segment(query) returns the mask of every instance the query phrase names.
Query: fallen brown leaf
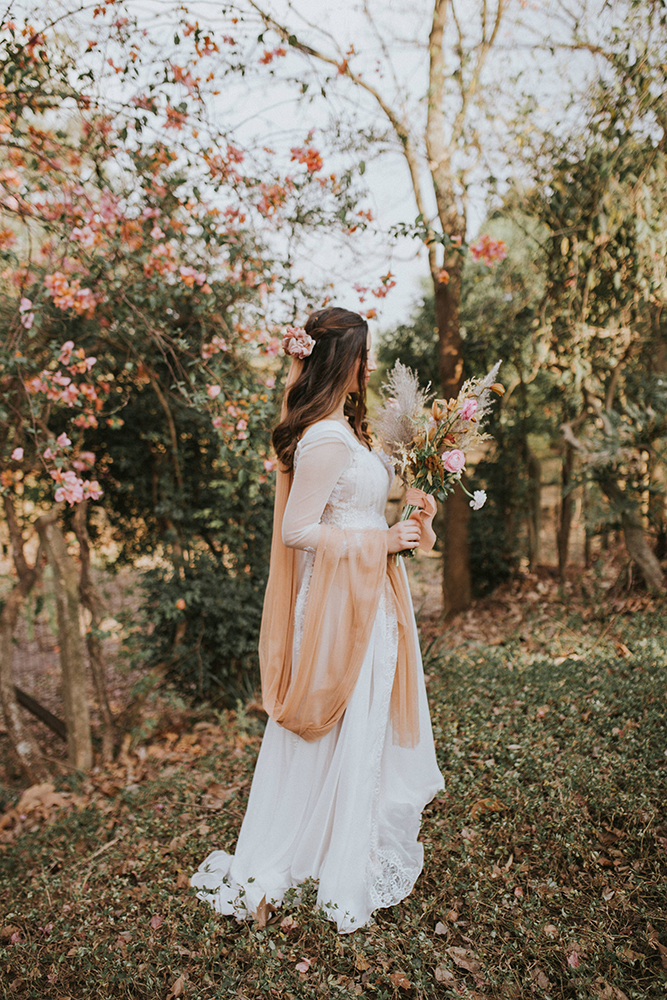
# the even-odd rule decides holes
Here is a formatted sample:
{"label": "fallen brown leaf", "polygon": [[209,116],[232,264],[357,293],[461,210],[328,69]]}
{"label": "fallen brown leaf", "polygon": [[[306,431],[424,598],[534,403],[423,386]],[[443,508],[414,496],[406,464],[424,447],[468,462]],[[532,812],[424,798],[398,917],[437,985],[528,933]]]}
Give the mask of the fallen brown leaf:
{"label": "fallen brown leaf", "polygon": [[541,989],[545,990],[549,988],[551,984],[545,973],[540,968],[536,968],[531,971],[530,975],[533,982]]}
{"label": "fallen brown leaf", "polygon": [[400,970],[391,974],[389,978],[394,985],[399,987],[404,990],[408,990],[412,988],[410,982],[407,978],[404,972]]}
{"label": "fallen brown leaf", "polygon": [[263,896],[253,916],[259,929],[263,929],[266,925],[270,917],[275,911],[276,908],[271,904],[266,902],[266,896]]}
{"label": "fallen brown leaf", "polygon": [[496,798],[485,798],[477,801],[471,806],[470,814],[471,819],[474,820],[480,813],[489,812],[497,812],[505,810],[505,805]]}
{"label": "fallen brown leaf", "polygon": [[627,995],[618,987],[608,983],[602,978],[598,977],[593,986],[593,991],[595,995],[600,1000],[628,1000]]}
{"label": "fallen brown leaf", "polygon": [[450,947],[446,949],[447,953],[457,965],[474,975],[478,975],[482,970],[482,966],[474,952],[472,950],[459,947]]}
{"label": "fallen brown leaf", "polygon": [[667,970],[667,947],[662,944],[659,940],[658,932],[654,929],[650,923],[647,926],[648,936],[648,940],[651,947],[658,950],[660,955],[662,964],[664,969]]}
{"label": "fallen brown leaf", "polygon": [[170,991],[167,995],[167,999],[180,997],[184,991],[186,980],[185,976],[181,974],[172,985]]}

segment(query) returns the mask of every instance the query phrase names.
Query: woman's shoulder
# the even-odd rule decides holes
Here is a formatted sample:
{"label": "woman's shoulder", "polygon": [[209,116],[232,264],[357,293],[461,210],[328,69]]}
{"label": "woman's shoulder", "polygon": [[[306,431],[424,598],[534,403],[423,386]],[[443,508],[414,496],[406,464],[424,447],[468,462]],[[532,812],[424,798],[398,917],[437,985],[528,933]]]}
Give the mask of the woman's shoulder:
{"label": "woman's shoulder", "polygon": [[302,450],[304,446],[326,443],[342,442],[348,446],[351,450],[355,448],[357,441],[352,430],[335,419],[324,418],[309,425],[303,433],[296,448]]}

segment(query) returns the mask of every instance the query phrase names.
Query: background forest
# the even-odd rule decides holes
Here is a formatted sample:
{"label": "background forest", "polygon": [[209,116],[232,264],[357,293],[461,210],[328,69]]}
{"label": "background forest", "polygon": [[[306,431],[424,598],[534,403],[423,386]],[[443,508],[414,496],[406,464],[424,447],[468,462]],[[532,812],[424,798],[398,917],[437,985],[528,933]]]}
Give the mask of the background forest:
{"label": "background forest", "polygon": [[[667,983],[665,585],[667,559],[667,9],[661,0],[532,4],[524,0],[349,5],[338,14],[288,2],[179,5],[102,1],[96,4],[10,4],[0,30],[0,494],[0,866],[0,961],[11,996],[341,996],[638,998],[661,996]],[[242,928],[208,918],[189,896],[187,874],[206,837],[234,844],[265,718],[258,700],[257,642],[271,538],[275,462],[269,445],[286,369],[279,349],[284,328],[329,301],[359,310],[369,319],[380,367],[370,386],[371,414],[387,371],[398,358],[445,400],[500,359],[505,393],[493,409],[487,445],[469,458],[466,483],[489,494],[478,512],[458,490],[439,511],[438,547],[409,569],[447,792],[429,807],[424,832],[431,874],[406,904],[383,913],[372,930],[341,943],[313,908],[308,888],[300,905]],[[397,518],[402,496],[396,490],[387,517]]]}

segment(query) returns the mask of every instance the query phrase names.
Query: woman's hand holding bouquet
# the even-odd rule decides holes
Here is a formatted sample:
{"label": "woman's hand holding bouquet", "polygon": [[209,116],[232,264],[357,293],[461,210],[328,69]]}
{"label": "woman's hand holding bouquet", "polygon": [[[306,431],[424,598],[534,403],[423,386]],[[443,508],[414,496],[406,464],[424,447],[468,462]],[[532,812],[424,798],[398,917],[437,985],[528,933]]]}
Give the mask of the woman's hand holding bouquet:
{"label": "woman's hand holding bouquet", "polygon": [[[385,398],[376,421],[378,435],[398,474],[408,488],[401,521],[422,519],[422,530],[432,535],[430,524],[435,507],[432,497],[442,500],[459,484],[470,499],[470,506],[477,511],[485,504],[486,494],[482,489],[469,493],[461,481],[466,462],[466,452],[491,436],[481,431],[493,400],[493,394],[503,396],[504,388],[496,379],[500,362],[495,365],[484,379],[468,379],[456,397],[447,401],[435,399],[428,412],[427,405],[431,398],[428,390],[422,390],[414,372],[397,361],[384,387]],[[402,550],[399,554],[413,556],[413,547]]]}

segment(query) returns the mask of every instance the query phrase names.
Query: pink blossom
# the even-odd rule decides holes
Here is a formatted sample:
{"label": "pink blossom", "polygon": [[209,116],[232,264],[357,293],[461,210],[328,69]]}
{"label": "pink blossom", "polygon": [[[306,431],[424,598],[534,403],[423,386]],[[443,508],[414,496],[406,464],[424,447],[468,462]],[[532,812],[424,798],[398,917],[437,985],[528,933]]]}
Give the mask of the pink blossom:
{"label": "pink blossom", "polygon": [[84,497],[97,501],[103,492],[98,481],[96,480],[85,480],[82,485],[83,489]]}
{"label": "pink blossom", "polygon": [[76,503],[81,502],[84,498],[84,482],[71,470],[62,473],[59,469],[51,472],[51,476],[59,485],[55,495],[56,502],[60,502],[67,501],[71,506]]}
{"label": "pink blossom", "polygon": [[463,420],[469,420],[476,412],[478,408],[478,402],[475,398],[470,398],[465,401],[460,413],[460,418]]}
{"label": "pink blossom", "polygon": [[444,467],[448,472],[456,473],[460,472],[465,466],[465,454],[459,449],[452,449],[452,450],[444,452],[441,457]]}
{"label": "pink blossom", "polygon": [[247,429],[247,421],[244,419],[240,419],[237,423],[236,425],[236,429],[240,431],[243,431]]}
{"label": "pink blossom", "polygon": [[75,426],[83,428],[94,428],[98,427],[98,422],[96,417],[92,414],[79,414],[74,418],[73,422]]}
{"label": "pink blossom", "polygon": [[207,393],[210,398],[213,399],[217,398],[221,391],[221,387],[218,385],[207,385]]}
{"label": "pink blossom", "polygon": [[153,239],[159,240],[165,238],[165,233],[161,230],[160,226],[156,223],[151,230],[150,234]]}
{"label": "pink blossom", "polygon": [[266,472],[272,472],[276,470],[277,464],[275,460],[265,459],[263,463],[263,466]]}
{"label": "pink blossom", "polygon": [[224,338],[218,336],[214,336],[211,341],[202,345],[202,356],[205,360],[209,360],[213,355],[219,352],[223,352],[228,350],[228,346]]}
{"label": "pink blossom", "polygon": [[271,337],[264,346],[264,350],[267,355],[271,357],[274,357],[278,355],[281,345],[281,341],[276,337]]}
{"label": "pink blossom", "polygon": [[267,388],[272,389],[275,387],[275,383],[276,381],[275,377],[271,376],[265,380],[265,384]]}
{"label": "pink blossom", "polygon": [[34,322],[34,313],[28,312],[21,315],[20,320],[25,329],[30,330]]}
{"label": "pink blossom", "polygon": [[481,260],[486,266],[491,267],[494,260],[502,260],[506,258],[507,254],[507,250],[506,245],[503,240],[496,240],[488,235],[484,235],[479,238],[475,244],[471,244],[469,248],[472,258],[476,261]]}
{"label": "pink blossom", "polygon": [[74,349],[74,342],[70,340],[65,342],[62,346],[60,352],[58,360],[60,364],[61,363],[66,365],[70,362],[71,355]]}
{"label": "pink blossom", "polygon": [[22,447],[18,447],[13,450],[11,455],[11,459],[15,461],[19,461],[23,459],[24,454],[24,450]]}
{"label": "pink blossom", "polygon": [[300,961],[295,967],[297,971],[305,973],[309,971],[311,965],[311,961],[306,958]]}
{"label": "pink blossom", "polygon": [[23,296],[20,301],[19,310],[21,313],[29,311],[32,307],[32,303],[31,300]]}
{"label": "pink blossom", "polygon": [[0,171],[0,181],[7,186],[21,187],[21,177],[17,171],[12,168],[6,168]]}
{"label": "pink blossom", "polygon": [[567,957],[567,961],[568,965],[574,968],[579,967],[580,963],[579,955],[576,951],[572,951]]}
{"label": "pink blossom", "polygon": [[93,229],[87,225],[82,228],[74,227],[71,233],[72,240],[77,241],[82,245],[88,247],[94,246],[96,239],[96,235]]}
{"label": "pink blossom", "polygon": [[179,272],[185,284],[190,288],[194,287],[195,282],[200,287],[206,284],[207,280],[207,275],[203,272],[198,272],[193,266],[180,266]]}
{"label": "pink blossom", "polygon": [[80,384],[79,390],[84,397],[91,403],[97,400],[98,396],[97,391],[95,387],[85,382]]}
{"label": "pink blossom", "polygon": [[51,451],[50,447],[47,447],[43,454],[44,459],[48,461],[49,460],[51,460],[55,458],[55,454]]}
{"label": "pink blossom", "polygon": [[65,448],[71,446],[71,441],[64,432],[57,437],[56,442],[61,448]]}
{"label": "pink blossom", "polygon": [[59,393],[58,398],[69,406],[73,406],[76,401],[79,394],[79,389],[73,383]]}
{"label": "pink blossom", "polygon": [[220,430],[223,426],[224,420],[222,416],[217,416],[213,419],[212,423],[216,430]]}

